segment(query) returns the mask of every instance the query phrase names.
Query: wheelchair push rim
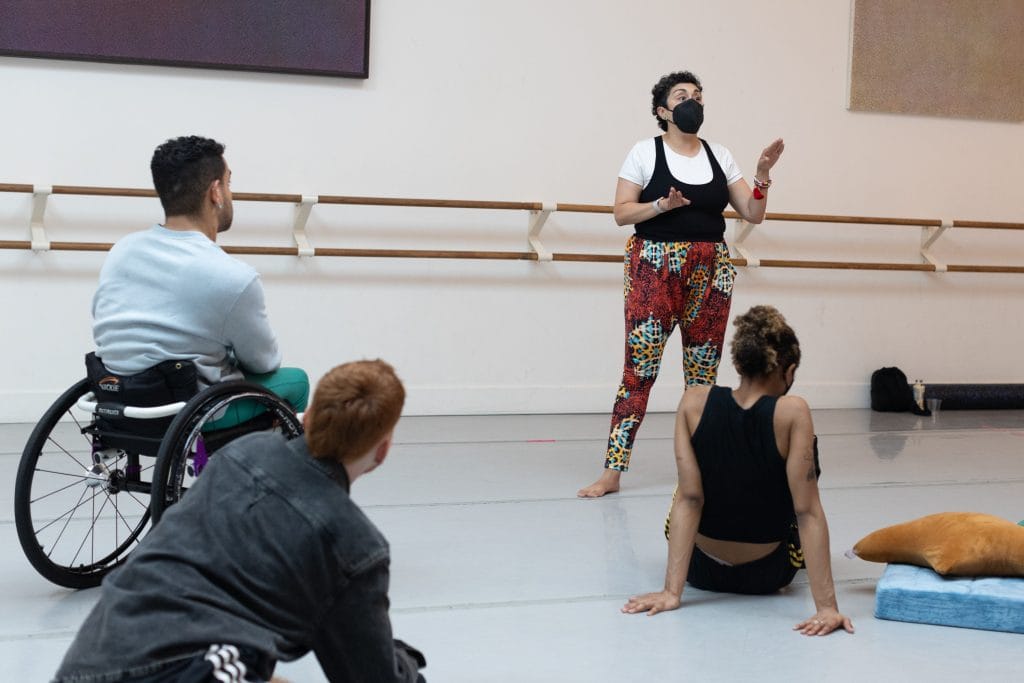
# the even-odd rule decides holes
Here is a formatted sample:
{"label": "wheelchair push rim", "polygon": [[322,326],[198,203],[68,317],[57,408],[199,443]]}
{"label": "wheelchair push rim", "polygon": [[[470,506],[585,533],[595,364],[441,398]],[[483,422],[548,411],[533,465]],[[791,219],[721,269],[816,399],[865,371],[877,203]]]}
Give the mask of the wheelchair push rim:
{"label": "wheelchair push rim", "polygon": [[85,588],[98,585],[105,574],[122,562],[143,537],[150,521],[150,493],[154,462],[140,462],[140,455],[103,447],[91,429],[93,416],[76,408],[77,401],[90,391],[88,380],[82,380],[70,388],[47,410],[28,439],[19,464],[15,488],[15,521],[19,540],[27,559],[42,576],[59,585],[71,588]]}
{"label": "wheelchair push rim", "polygon": [[[162,440],[156,463],[150,509],[154,525],[158,522],[169,507],[181,499],[199,475],[217,448],[247,433],[276,428],[289,440],[303,433],[301,422],[291,406],[266,387],[248,381],[232,381],[212,385],[193,397],[174,419]],[[260,408],[250,421],[215,431],[206,431],[207,425],[218,422],[228,408],[245,402]]]}

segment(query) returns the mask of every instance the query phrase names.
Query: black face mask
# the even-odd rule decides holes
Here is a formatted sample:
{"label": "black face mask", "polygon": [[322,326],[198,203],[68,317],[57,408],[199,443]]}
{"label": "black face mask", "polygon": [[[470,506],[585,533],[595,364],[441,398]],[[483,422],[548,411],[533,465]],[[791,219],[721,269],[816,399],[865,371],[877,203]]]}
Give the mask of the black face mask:
{"label": "black face mask", "polygon": [[[783,391],[783,396],[788,395],[788,394],[792,387],[795,382],[795,371],[794,374],[793,379],[786,384],[786,387],[784,393]],[[784,375],[784,382],[785,380],[785,373]]]}
{"label": "black face mask", "polygon": [[703,105],[695,99],[691,98],[679,103],[672,111],[672,118],[673,122],[683,133],[696,134],[701,126],[704,118]]}

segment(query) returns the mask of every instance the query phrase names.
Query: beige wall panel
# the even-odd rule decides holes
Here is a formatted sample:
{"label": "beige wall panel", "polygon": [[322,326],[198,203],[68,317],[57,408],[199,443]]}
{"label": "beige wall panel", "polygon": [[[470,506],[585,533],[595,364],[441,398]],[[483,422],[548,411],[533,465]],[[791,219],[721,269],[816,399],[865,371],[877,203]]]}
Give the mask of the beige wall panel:
{"label": "beige wall panel", "polygon": [[1007,121],[1024,121],[1024,0],[854,0],[854,18],[852,24],[852,51],[849,108],[854,110]]}

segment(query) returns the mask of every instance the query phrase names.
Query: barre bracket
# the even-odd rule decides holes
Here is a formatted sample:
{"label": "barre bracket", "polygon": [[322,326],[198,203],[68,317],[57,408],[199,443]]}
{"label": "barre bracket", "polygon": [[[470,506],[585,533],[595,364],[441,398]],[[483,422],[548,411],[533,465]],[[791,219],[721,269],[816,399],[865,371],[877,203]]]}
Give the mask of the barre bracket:
{"label": "barre bracket", "polygon": [[931,251],[931,247],[948,229],[953,227],[953,221],[945,219],[943,219],[940,226],[922,226],[920,254],[924,262],[932,264],[935,268],[935,272],[948,272],[948,265],[944,262],[938,260]]}
{"label": "barre bracket", "polygon": [[733,248],[747,261],[747,267],[756,268],[760,266],[760,259],[749,252],[745,246],[745,241],[752,231],[755,225],[746,221],[741,218],[737,218],[735,224],[735,230],[733,239],[730,245]]}
{"label": "barre bracket", "polygon": [[303,257],[311,257],[315,255],[315,250],[310,243],[305,230],[313,206],[318,203],[319,199],[317,195],[302,195],[301,202],[295,205],[296,209],[293,230],[293,238],[297,248],[298,256]]}
{"label": "barre bracket", "polygon": [[41,186],[35,185],[33,189],[33,210],[30,224],[31,242],[31,249],[35,252],[50,251],[50,241],[46,232],[44,220],[48,199],[52,192],[52,186]]}
{"label": "barre bracket", "polygon": [[528,235],[528,244],[530,248],[537,256],[537,262],[549,262],[553,261],[553,254],[543,245],[539,239],[540,233],[550,214],[558,209],[556,203],[543,202],[541,210],[532,210],[529,212]]}

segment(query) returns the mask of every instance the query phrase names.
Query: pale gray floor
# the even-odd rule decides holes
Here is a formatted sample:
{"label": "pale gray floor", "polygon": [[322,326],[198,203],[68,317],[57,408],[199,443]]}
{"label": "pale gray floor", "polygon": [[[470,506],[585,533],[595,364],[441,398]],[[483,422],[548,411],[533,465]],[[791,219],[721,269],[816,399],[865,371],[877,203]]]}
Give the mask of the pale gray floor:
{"label": "pale gray floor", "polygon": [[[773,597],[743,597],[687,590],[682,610],[653,617],[620,614],[619,608],[629,595],[661,588],[666,546],[660,530],[674,481],[670,415],[651,415],[643,427],[623,492],[598,500],[577,500],[574,491],[599,475],[607,416],[512,416],[404,419],[390,461],[355,485],[353,493],[392,544],[392,618],[396,634],[426,652],[428,681],[437,682],[628,681],[1019,681],[1024,667],[1024,636],[877,620],[873,617],[874,585],[884,566],[845,558],[842,553],[871,530],[934,512],[966,509],[1024,520],[1024,412],[944,412],[934,418],[847,410],[815,412],[823,468],[822,497],[831,527],[833,564],[841,610],[853,618],[858,633],[809,639],[791,632],[791,626],[814,612],[803,571],[789,590]],[[57,589],[35,574],[23,557],[15,533],[11,500],[19,453],[30,426],[0,425],[0,452],[7,474],[0,489],[3,593],[0,599],[0,681],[46,681],[99,592]],[[298,683],[325,681],[312,656],[278,667],[278,674]]]}

